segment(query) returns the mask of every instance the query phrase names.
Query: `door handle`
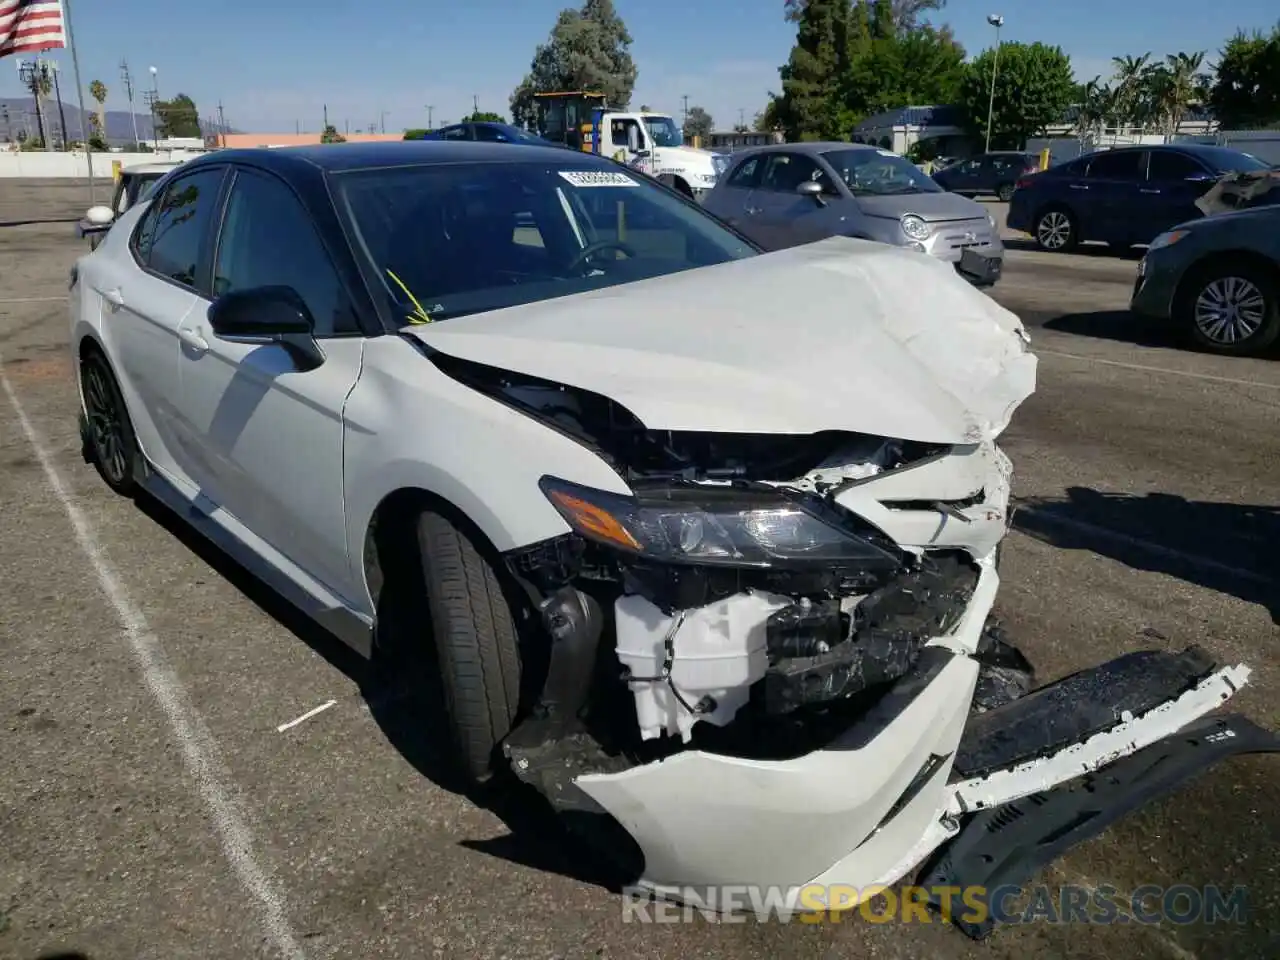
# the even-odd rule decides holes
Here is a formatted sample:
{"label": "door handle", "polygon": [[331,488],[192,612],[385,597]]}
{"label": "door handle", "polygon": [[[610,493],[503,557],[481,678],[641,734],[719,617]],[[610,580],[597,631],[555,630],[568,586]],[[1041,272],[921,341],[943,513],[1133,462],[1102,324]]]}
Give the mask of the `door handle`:
{"label": "door handle", "polygon": [[1074,190],[1087,190],[1090,188],[1086,185],[1071,184],[1070,188]]}
{"label": "door handle", "polygon": [[1160,189],[1144,188],[1140,188],[1140,193],[1147,194],[1159,194],[1162,192]]}
{"label": "door handle", "polygon": [[198,353],[204,353],[208,351],[210,346],[208,342],[200,331],[188,328],[178,328],[178,337],[183,344],[192,350]]}
{"label": "door handle", "polygon": [[117,288],[113,288],[102,293],[102,297],[110,306],[113,311],[124,306],[125,302],[121,291]]}
{"label": "door handle", "polygon": [[750,215],[754,215],[761,212],[761,208],[755,208],[749,206],[745,208],[745,212]]}

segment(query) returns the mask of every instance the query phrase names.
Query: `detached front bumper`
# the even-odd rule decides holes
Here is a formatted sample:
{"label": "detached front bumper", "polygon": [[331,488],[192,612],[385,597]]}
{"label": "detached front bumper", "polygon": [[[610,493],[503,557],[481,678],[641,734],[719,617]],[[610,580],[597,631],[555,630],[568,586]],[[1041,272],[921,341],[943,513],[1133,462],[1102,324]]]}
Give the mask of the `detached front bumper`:
{"label": "detached front bumper", "polygon": [[[660,897],[715,911],[717,904],[742,902],[742,886],[759,889],[768,902],[798,912],[848,908],[877,889],[897,882],[941,850],[929,873],[935,886],[1003,880],[1020,869],[1031,870],[1210,765],[1236,753],[1278,749],[1276,738],[1233,717],[1195,725],[1248,681],[1249,669],[1242,666],[1214,670],[1200,652],[1133,654],[1074,675],[982,715],[970,714],[979,663],[941,643],[926,649],[914,669],[859,721],[824,748],[790,760],[768,762],[690,751],[621,772],[582,776],[575,783],[622,826],[642,852],[645,866],[636,886]],[[1106,797],[1085,794],[1022,808],[1038,812],[1013,846],[993,858],[981,832],[1012,804],[1056,787],[1105,769]],[[978,596],[955,632],[960,647],[982,628],[989,603]],[[1178,753],[1187,737],[1215,746],[1191,759]],[[1179,756],[1169,776],[1155,760],[1171,751]],[[988,568],[979,591],[993,597],[996,573]],[[1083,808],[1081,797],[1095,796],[1085,823],[1070,820]]]}

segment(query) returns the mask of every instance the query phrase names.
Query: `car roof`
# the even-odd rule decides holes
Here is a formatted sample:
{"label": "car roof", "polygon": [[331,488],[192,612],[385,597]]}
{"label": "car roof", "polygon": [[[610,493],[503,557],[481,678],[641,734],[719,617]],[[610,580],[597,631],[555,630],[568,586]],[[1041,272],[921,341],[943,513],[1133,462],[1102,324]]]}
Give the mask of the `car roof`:
{"label": "car roof", "polygon": [[158,161],[131,165],[122,169],[122,174],[139,174],[166,173],[187,161]]}
{"label": "car roof", "polygon": [[821,154],[836,150],[873,150],[885,153],[884,149],[870,144],[862,144],[843,141],[812,141],[794,143],[770,144],[748,147],[740,150],[734,151],[733,156],[749,153],[789,152],[807,154]]}
{"label": "car roof", "polygon": [[[496,162],[514,163],[536,161],[540,155],[550,162],[564,163],[567,151],[556,146],[531,145],[513,155],[508,144],[490,142],[411,140],[307,145],[294,147],[226,149],[206,154],[185,164],[190,167],[227,162],[240,162],[270,170],[283,175],[303,168],[336,173],[352,170],[438,164]],[[588,167],[616,168],[616,163],[610,159],[582,152],[575,152],[575,162]]]}

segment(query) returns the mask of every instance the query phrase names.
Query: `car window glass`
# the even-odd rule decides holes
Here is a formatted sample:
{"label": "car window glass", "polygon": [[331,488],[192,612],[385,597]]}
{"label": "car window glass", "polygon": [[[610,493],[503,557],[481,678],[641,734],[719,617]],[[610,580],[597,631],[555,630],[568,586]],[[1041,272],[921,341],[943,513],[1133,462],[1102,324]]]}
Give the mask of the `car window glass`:
{"label": "car window glass", "polygon": [[334,177],[340,203],[349,211],[359,252],[380,279],[398,318],[415,313],[414,299],[433,321],[450,321],[467,315],[619,285],[755,255],[754,247],[693,205],[651,179],[595,158],[571,159],[560,160],[514,158],[507,163],[428,165],[344,172]]}
{"label": "car window glass", "polygon": [[484,126],[477,126],[475,129],[477,140],[494,142],[501,141],[506,141],[508,138],[499,130],[495,128]]}
{"label": "car window glass", "polygon": [[835,190],[829,178],[813,158],[804,154],[772,153],[767,159],[760,188],[768,191],[782,193],[794,193],[802,182],[812,180],[823,184],[825,192],[834,194]]}
{"label": "car window glass", "polygon": [[157,214],[146,236],[145,261],[152,271],[194,289],[197,283],[198,271],[206,245],[210,220],[214,216],[224,171],[219,167],[194,172],[171,182],[156,205]]}
{"label": "car window glass", "polygon": [[1143,152],[1135,150],[1101,154],[1090,162],[1088,175],[1090,179],[1140,180],[1143,176]]}
{"label": "car window glass", "polygon": [[454,126],[443,129],[440,134],[443,139],[450,140],[463,140],[468,139],[467,129],[462,126]]}
{"label": "car window glass", "polygon": [[1205,171],[1196,161],[1183,154],[1167,151],[1153,151],[1151,155],[1148,176],[1149,180],[1172,181],[1183,180],[1195,174],[1201,174]]}
{"label": "car window glass", "polygon": [[238,172],[232,187],[214,267],[214,296],[237,290],[276,285],[288,286],[300,295],[314,319],[316,336],[360,332],[354,313],[336,269],[323,246],[311,217],[286,184],[268,175],[243,170]]}
{"label": "car window glass", "polygon": [[729,178],[728,185],[735,187],[750,188],[753,184],[757,172],[760,166],[761,157],[752,157],[741,163]]}

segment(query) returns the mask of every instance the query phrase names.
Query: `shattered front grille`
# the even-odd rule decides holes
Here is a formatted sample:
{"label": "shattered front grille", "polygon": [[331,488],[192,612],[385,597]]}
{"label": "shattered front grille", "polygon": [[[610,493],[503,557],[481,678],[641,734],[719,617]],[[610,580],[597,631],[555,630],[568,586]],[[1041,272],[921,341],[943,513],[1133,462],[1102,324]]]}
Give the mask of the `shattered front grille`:
{"label": "shattered front grille", "polygon": [[[927,553],[919,564],[863,599],[849,616],[841,613],[837,604],[816,605],[795,605],[775,613],[769,620],[770,666],[764,681],[765,706],[768,713],[779,714],[852,696],[868,688],[898,679],[911,668],[925,643],[955,628],[973,596],[980,572],[963,552]],[[844,637],[832,646],[828,640],[834,636]]]}

